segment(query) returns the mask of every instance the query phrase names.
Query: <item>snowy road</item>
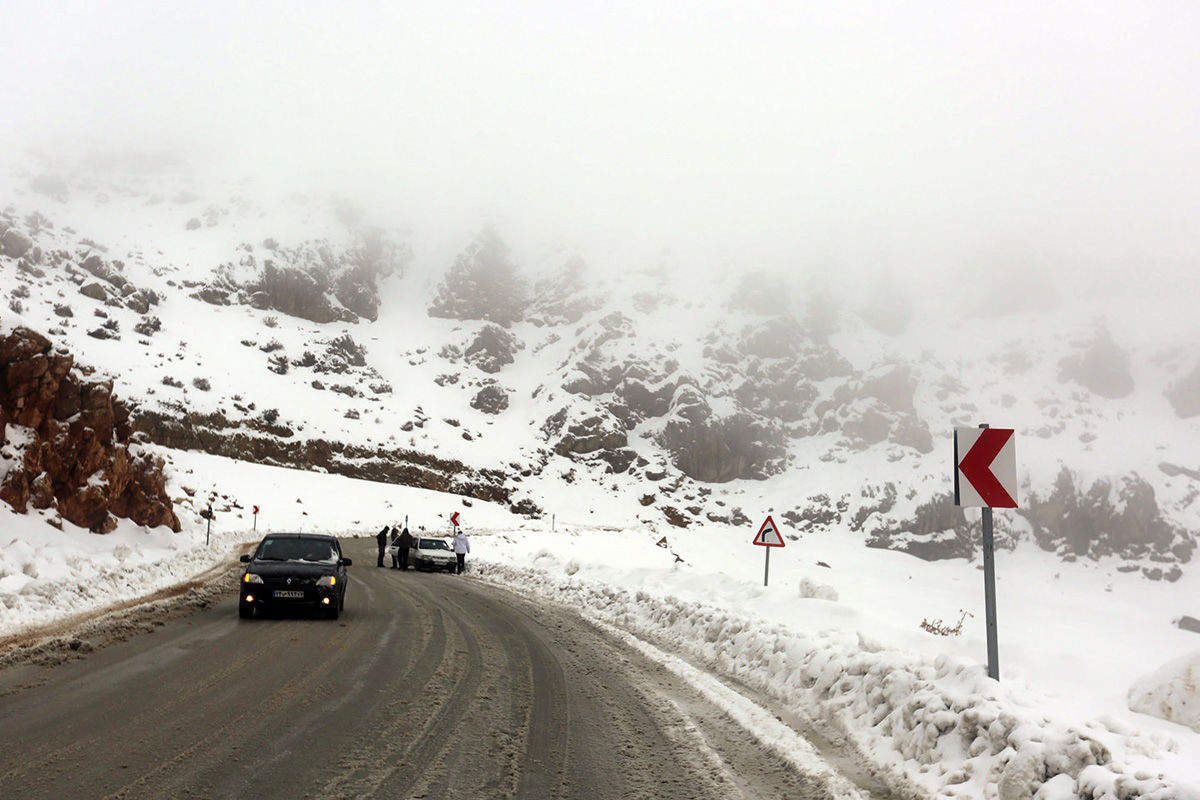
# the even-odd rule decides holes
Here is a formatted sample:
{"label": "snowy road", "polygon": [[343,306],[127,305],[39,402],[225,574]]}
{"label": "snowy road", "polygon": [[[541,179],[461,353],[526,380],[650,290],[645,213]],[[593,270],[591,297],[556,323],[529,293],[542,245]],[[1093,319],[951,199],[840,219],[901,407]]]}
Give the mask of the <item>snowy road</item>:
{"label": "snowy road", "polygon": [[238,621],[233,593],[201,613],[170,618],[154,631],[54,667],[19,666],[0,671],[0,720],[8,746],[0,750],[0,781],[6,795],[26,798],[97,797],[191,797],[660,798],[819,798],[836,793],[824,778],[805,776],[755,740],[723,711],[671,671],[565,611],[543,608],[470,578],[376,569],[368,541],[349,541],[348,552],[356,558],[344,615],[338,622],[293,618]]}

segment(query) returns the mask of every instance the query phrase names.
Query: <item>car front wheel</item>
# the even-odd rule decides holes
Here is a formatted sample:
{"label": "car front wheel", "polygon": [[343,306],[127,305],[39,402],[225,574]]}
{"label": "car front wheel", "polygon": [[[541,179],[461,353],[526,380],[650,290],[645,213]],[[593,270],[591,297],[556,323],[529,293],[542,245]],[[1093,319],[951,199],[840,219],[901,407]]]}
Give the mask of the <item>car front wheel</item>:
{"label": "car front wheel", "polygon": [[248,603],[239,602],[239,617],[242,619],[252,619],[254,615],[254,606]]}

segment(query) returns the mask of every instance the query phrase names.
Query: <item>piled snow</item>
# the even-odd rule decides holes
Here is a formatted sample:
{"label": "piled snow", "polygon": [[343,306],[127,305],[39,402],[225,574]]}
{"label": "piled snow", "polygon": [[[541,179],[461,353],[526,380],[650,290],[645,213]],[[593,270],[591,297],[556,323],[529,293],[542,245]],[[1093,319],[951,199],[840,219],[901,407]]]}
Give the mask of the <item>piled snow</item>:
{"label": "piled snow", "polygon": [[[682,656],[698,669],[753,688],[854,745],[867,764],[898,792],[969,798],[1028,798],[1051,778],[1045,797],[1200,797],[1184,783],[1199,781],[1200,737],[1190,737],[1186,749],[1155,727],[1130,725],[1131,715],[1111,706],[1088,720],[1059,714],[1045,689],[1019,677],[993,682],[979,659],[936,650],[943,640],[928,635],[919,650],[897,647],[899,636],[866,634],[865,615],[831,601],[805,600],[821,607],[772,606],[783,594],[714,574],[702,578],[693,570],[653,557],[647,538],[636,532],[574,531],[549,548],[543,538],[529,568],[519,553],[504,552],[520,542],[519,552],[527,551],[528,533],[500,534],[501,542],[488,541],[475,548],[489,559],[482,570],[485,578],[556,604],[571,605],[599,624],[616,626],[654,647]],[[784,568],[774,578],[781,584],[801,587],[801,597],[819,585]],[[1043,645],[1054,654],[1084,644],[1049,640]],[[907,617],[910,599],[889,610]],[[619,567],[621,562],[660,563],[635,569]],[[574,553],[570,562],[557,561],[554,551]],[[597,561],[581,559],[580,551],[594,551]],[[874,613],[890,622],[888,610]]]}
{"label": "piled snow", "polygon": [[1129,707],[1134,710],[1184,725],[1200,732],[1200,652],[1195,652],[1181,658],[1175,659],[1136,681],[1129,691]]}

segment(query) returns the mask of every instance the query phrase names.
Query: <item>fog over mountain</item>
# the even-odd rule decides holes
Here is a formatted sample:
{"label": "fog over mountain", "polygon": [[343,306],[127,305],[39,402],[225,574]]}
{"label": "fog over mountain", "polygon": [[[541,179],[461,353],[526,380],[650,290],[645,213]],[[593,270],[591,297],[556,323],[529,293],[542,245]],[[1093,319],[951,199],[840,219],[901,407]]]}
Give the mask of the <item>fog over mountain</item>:
{"label": "fog over mountain", "polygon": [[0,65],[8,80],[1,136],[6,158],[34,146],[59,166],[86,152],[179,153],[201,174],[240,175],[286,190],[337,192],[378,213],[425,230],[471,228],[487,217],[518,242],[563,239],[590,249],[614,242],[651,254],[663,246],[715,253],[731,267],[831,273],[871,284],[885,273],[923,293],[953,285],[1023,286],[1052,272],[1068,293],[1149,285],[1154,291],[1188,289],[1200,238],[1193,221],[1200,206],[1200,116],[1193,78],[1200,70],[1192,40],[1200,10],[1188,3],[1015,3],[977,8],[914,3],[514,4],[309,4],[217,2],[194,7],[133,3],[6,3]]}

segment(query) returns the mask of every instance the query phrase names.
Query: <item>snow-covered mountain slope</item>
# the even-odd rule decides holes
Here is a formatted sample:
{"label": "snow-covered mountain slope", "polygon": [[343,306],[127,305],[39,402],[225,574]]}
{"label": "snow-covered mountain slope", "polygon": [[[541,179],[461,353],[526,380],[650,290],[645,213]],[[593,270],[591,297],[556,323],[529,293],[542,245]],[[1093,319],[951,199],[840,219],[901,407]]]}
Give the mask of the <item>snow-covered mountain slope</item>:
{"label": "snow-covered mountain slope", "polygon": [[[1127,711],[1125,693],[1134,682],[1200,644],[1173,624],[1189,607],[1200,483],[1196,327],[1189,298],[1038,297],[1036,304],[985,307],[953,296],[926,302],[899,283],[846,291],[832,275],[772,277],[670,253],[652,257],[508,243],[499,227],[450,236],[411,232],[336,198],[267,195],[244,185],[198,180],[175,166],[143,176],[13,172],[0,206],[0,333],[31,327],[95,372],[129,408],[133,444],[164,456],[183,539],[121,523],[110,548],[55,516],[54,506],[15,520],[0,582],[7,631],[88,602],[56,603],[74,576],[93,575],[77,552],[92,552],[109,587],[97,601],[124,596],[210,562],[195,549],[209,501],[222,521],[222,543],[251,537],[247,505],[288,506],[274,521],[367,532],[385,518],[412,512],[431,528],[466,499],[472,523],[494,531],[493,576],[586,607],[603,598],[626,617],[626,628],[751,684],[763,663],[767,690],[811,716],[840,690],[846,702],[827,714],[879,762],[926,787],[990,798],[1002,773],[1037,784],[1062,766],[1078,796],[1101,797],[1109,775],[1152,792],[1161,761],[1183,776],[1200,735]],[[1002,594],[1002,653],[1012,654],[1014,693],[996,701],[982,677],[982,599],[976,579],[978,514],[958,512],[950,502],[952,427],[982,423],[1017,428],[1021,509],[996,513]],[[769,512],[789,537],[770,590],[739,601],[723,589],[752,591],[761,555],[746,543]],[[892,672],[931,686],[918,710],[885,690]],[[946,738],[962,719],[1012,719],[982,738]],[[968,611],[962,638],[921,630],[925,617],[952,622]],[[304,469],[285,479],[211,456]],[[123,569],[151,573],[164,556],[174,566],[157,582],[125,581]],[[1083,774],[1097,738],[1110,756],[1103,775]],[[1007,769],[1034,741],[1044,760]],[[1174,672],[1139,688],[1143,698],[1179,679]],[[1105,720],[1084,736],[1063,732],[1083,720]],[[390,484],[367,489],[323,471]],[[864,676],[845,685],[822,678],[826,671]]]}
{"label": "snow-covered mountain slope", "polygon": [[142,180],[62,179],[16,174],[4,218],[6,319],[23,321],[114,378],[116,391],[135,405],[133,425],[162,444],[467,493],[533,513],[554,513],[537,487],[540,476],[601,486],[626,510],[634,501],[679,524],[740,521],[764,504],[800,531],[847,527],[875,546],[905,549],[929,558],[972,556],[971,525],[947,501],[952,426],[985,422],[1017,428],[1022,510],[999,518],[1002,547],[1026,537],[1068,559],[1119,556],[1152,579],[1175,579],[1195,548],[1199,385],[1190,303],[1128,297],[1101,301],[1042,300],[1038,311],[928,310],[893,285],[858,298],[808,293],[807,279],[705,272],[680,258],[588,266],[586,254],[542,248],[518,255],[491,229],[451,248],[418,246],[413,234],[379,228],[345,200],[287,196],[267,205],[237,186],[177,189]]}

